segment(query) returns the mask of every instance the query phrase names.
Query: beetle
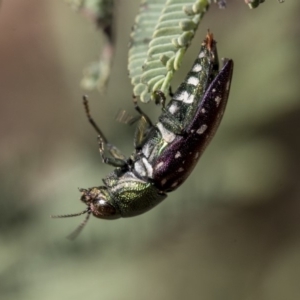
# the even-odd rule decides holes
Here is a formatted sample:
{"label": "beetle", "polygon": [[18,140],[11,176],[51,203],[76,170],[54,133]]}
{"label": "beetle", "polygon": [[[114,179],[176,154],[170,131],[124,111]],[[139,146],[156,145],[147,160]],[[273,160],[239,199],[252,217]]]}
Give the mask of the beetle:
{"label": "beetle", "polygon": [[84,105],[89,121],[98,133],[99,150],[104,163],[114,166],[114,171],[102,180],[105,185],[79,190],[82,194],[81,199],[87,206],[85,210],[79,213],[74,214],[51,216],[55,218],[70,217],[87,214],[85,219],[81,224],[70,236],[72,238],[76,237],[88,220],[91,214],[97,218],[110,220],[122,217],[130,217],[142,214],[154,207],[166,198],[168,193],[178,188],[188,177],[196,165],[201,155],[217,130],[225,110],[229,94],[234,62],[230,59],[224,59],[222,68],[219,72],[219,63],[215,39],[209,31],[201,46],[200,52],[191,69],[166,106],[164,104],[164,95],[162,95],[162,112],[155,126],[141,109],[134,97],[134,105],[139,114],[139,119],[136,129],[134,140],[134,151],[128,159],[114,146],[109,143],[91,116],[86,96],[84,99]]}

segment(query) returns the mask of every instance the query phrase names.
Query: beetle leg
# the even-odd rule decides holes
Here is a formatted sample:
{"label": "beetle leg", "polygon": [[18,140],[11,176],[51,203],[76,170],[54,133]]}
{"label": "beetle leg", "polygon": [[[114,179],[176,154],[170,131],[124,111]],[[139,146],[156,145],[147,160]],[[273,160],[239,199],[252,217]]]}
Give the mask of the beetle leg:
{"label": "beetle leg", "polygon": [[[105,142],[99,134],[98,139],[99,151],[103,161],[103,163],[108,164],[115,167],[124,167],[128,164],[127,163],[125,156],[114,146]],[[107,157],[104,152],[105,152],[105,147],[107,148],[112,157]]]}
{"label": "beetle leg", "polygon": [[138,122],[135,133],[134,140],[134,145],[135,149],[138,149],[142,147],[144,140],[147,135],[147,134],[149,131],[153,126],[153,125],[150,119],[147,114],[142,111],[137,102],[137,99],[134,95],[133,97],[133,101],[135,110],[140,114],[139,122]]}
{"label": "beetle leg", "polygon": [[[157,105],[161,104],[163,109],[164,107],[165,109],[166,98],[165,94],[161,91],[159,90],[157,90],[153,92],[153,95],[156,106]],[[168,94],[172,99],[174,95],[174,93],[172,91],[171,85],[170,87],[169,85]]]}
{"label": "beetle leg", "polygon": [[128,125],[132,125],[138,121],[139,121],[140,117],[139,115],[137,116],[133,116],[130,114],[125,110],[120,110],[116,116],[115,120],[120,123]]}
{"label": "beetle leg", "polygon": [[143,112],[141,108],[139,106],[137,102],[137,97],[133,95],[133,101],[135,110],[144,118],[149,127],[152,127],[153,125],[150,119],[147,115],[147,114]]}
{"label": "beetle leg", "polygon": [[104,141],[102,142],[108,143],[106,138],[102,132],[99,127],[93,119],[90,114],[90,111],[88,103],[88,98],[85,94],[83,97],[83,103],[85,110],[86,115],[88,119],[88,120],[92,126],[101,138]]}
{"label": "beetle leg", "polygon": [[165,109],[166,98],[165,94],[161,91],[159,90],[157,90],[153,92],[153,95],[156,106],[157,105],[161,104],[163,109],[164,107]]}
{"label": "beetle leg", "polygon": [[[95,130],[98,134],[98,139],[99,151],[103,160],[104,163],[117,167],[122,167],[126,165],[126,158],[121,152],[118,148],[109,143],[97,124],[91,116],[90,113],[87,96],[83,95],[83,104],[85,109],[86,115],[90,123]],[[108,150],[112,157],[106,157],[104,153],[105,152],[105,148]]]}
{"label": "beetle leg", "polygon": [[148,122],[144,116],[141,116],[136,128],[134,138],[134,145],[135,149],[139,149],[142,147],[148,132],[149,132],[150,128],[154,127],[152,126],[150,126]]}
{"label": "beetle leg", "polygon": [[172,99],[174,95],[174,94],[172,90],[172,88],[173,87],[169,86],[169,95]]}

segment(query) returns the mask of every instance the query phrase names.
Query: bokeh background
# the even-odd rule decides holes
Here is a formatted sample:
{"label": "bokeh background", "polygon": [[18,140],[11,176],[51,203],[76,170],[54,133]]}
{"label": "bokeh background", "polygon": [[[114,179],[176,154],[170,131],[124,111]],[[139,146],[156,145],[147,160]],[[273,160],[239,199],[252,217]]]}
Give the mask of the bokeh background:
{"label": "bokeh background", "polygon": [[[231,94],[223,122],[215,137],[187,182],[160,205],[146,214],[135,218],[115,221],[103,221],[92,218],[80,236],[73,243],[64,238],[82,221],[83,217],[53,220],[48,215],[78,212],[85,208],[79,200],[78,187],[89,187],[98,185],[111,168],[102,164],[98,151],[95,133],[86,120],[81,101],[82,91],[79,85],[83,68],[91,61],[97,60],[104,38],[87,19],[71,10],[62,0],[3,0],[0,11],[0,263],[0,300],[66,299],[145,300],[149,299],[264,300],[300,299],[300,157],[300,65],[299,52],[300,42],[299,1],[286,0],[282,5],[274,0],[267,1],[255,10],[249,10],[242,0],[228,0],[227,10],[220,10],[214,5],[207,13],[172,85],[175,89],[190,68],[208,27],[217,38],[220,57],[234,58],[235,66]],[[127,74],[127,47],[130,30],[140,1],[118,1],[116,8],[116,54],[107,93],[101,97],[97,91],[89,93],[93,115],[111,141],[127,154],[131,153],[134,128],[115,122],[115,116],[120,108],[134,114],[131,99],[132,90]],[[155,120],[160,109],[151,104],[143,107]]]}

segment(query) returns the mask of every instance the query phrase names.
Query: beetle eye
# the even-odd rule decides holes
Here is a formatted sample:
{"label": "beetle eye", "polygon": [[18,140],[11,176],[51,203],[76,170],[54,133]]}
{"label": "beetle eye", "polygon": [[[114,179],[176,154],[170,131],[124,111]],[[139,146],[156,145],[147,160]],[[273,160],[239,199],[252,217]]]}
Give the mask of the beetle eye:
{"label": "beetle eye", "polygon": [[91,210],[94,216],[98,218],[105,219],[116,219],[120,217],[115,207],[103,199],[95,199],[91,205]]}

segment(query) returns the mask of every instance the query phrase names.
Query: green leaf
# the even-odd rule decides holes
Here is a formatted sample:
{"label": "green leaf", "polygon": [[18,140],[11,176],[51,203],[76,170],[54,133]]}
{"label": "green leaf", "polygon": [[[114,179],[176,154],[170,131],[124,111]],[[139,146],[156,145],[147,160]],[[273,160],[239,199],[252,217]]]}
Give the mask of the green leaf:
{"label": "green leaf", "polygon": [[136,96],[139,96],[142,102],[148,102],[154,98],[154,92],[159,90],[166,94],[169,89],[171,80],[175,72],[179,69],[185,52],[193,38],[200,21],[207,10],[211,2],[210,0],[199,0],[195,1],[173,0],[164,1],[154,0],[144,0],[140,7],[140,11],[136,19],[134,28],[131,37],[131,43],[128,60],[128,68],[132,83],[134,87],[133,91]]}

